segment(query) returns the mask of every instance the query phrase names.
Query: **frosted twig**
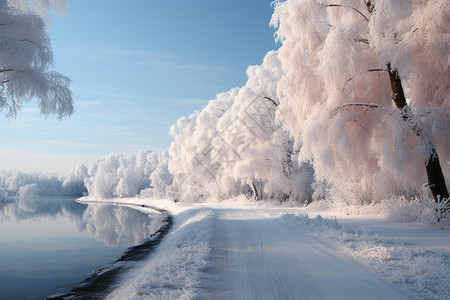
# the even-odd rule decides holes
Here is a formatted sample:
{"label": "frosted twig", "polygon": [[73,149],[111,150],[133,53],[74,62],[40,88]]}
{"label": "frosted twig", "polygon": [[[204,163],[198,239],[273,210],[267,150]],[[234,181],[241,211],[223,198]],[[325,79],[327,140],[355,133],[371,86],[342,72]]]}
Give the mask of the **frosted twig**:
{"label": "frosted twig", "polygon": [[274,101],[274,100],[269,97],[262,97],[268,101],[264,101],[259,107],[261,107],[265,102],[269,101],[275,105],[277,107],[279,104]]}
{"label": "frosted twig", "polygon": [[349,103],[336,107],[333,111],[333,116],[335,115],[337,111],[343,108],[351,106],[367,107],[370,108],[380,108],[380,106],[376,104],[366,103]]}
{"label": "frosted twig", "polygon": [[[375,69],[370,69],[366,71],[368,72],[384,72],[388,71],[388,70],[380,68],[373,68]],[[348,79],[347,80],[345,85],[346,85],[357,75],[354,75]]]}
{"label": "frosted twig", "polygon": [[[359,13],[368,23],[369,21],[369,19],[359,10],[353,7],[348,7],[355,11]],[[330,4],[328,5],[324,5],[327,7],[342,7],[347,8],[346,6],[339,4]]]}

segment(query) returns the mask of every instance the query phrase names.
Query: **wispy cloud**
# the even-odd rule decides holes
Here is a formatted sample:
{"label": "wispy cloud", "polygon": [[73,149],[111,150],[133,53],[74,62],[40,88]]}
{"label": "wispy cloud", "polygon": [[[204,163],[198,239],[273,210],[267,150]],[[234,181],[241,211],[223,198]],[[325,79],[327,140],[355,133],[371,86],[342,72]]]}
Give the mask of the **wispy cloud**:
{"label": "wispy cloud", "polygon": [[87,59],[100,61],[117,64],[118,65],[136,65],[148,67],[155,69],[163,70],[164,69],[169,70],[188,71],[186,70],[197,71],[220,70],[225,70],[228,66],[217,64],[213,64],[194,62],[190,61],[186,58],[174,52],[162,52],[146,50],[117,48],[104,46],[98,46],[68,45],[55,47],[55,52],[62,53],[59,55],[67,55],[87,58]]}

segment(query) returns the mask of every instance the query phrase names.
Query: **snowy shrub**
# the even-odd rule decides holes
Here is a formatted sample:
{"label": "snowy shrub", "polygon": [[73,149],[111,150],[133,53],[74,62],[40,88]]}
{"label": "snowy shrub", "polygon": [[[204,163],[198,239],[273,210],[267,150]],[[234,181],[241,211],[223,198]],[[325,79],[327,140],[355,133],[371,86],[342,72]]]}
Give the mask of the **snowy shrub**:
{"label": "snowy shrub", "polygon": [[408,284],[408,280],[414,279],[414,288],[415,289],[426,297],[436,299],[444,299],[450,296],[449,270],[449,257],[433,255],[418,255],[416,256],[412,256],[408,264],[410,272],[405,277],[403,284]]}
{"label": "snowy shrub", "polygon": [[425,207],[425,220],[429,223],[442,228],[446,227],[450,227],[450,213],[449,209],[450,205],[450,199],[445,199],[439,198],[439,202],[435,202],[433,199],[427,198],[428,201],[424,201]]}
{"label": "snowy shrub", "polygon": [[410,200],[406,199],[406,197],[402,196],[400,197],[393,197],[389,200],[384,200],[384,205],[386,205],[387,219],[394,222],[405,222],[418,221],[423,218],[424,210],[425,206],[418,197]]}
{"label": "snowy shrub", "polygon": [[307,213],[285,213],[281,215],[281,219],[287,222],[290,222],[296,226],[302,226],[303,230],[307,230],[316,232],[320,232],[337,231],[341,230],[342,226],[339,225],[336,218],[324,218],[320,215],[316,215],[314,219],[310,218]]}
{"label": "snowy shrub", "polygon": [[379,209],[385,211],[388,219],[395,222],[407,222],[416,221],[439,227],[450,226],[450,217],[448,209],[449,201],[448,199],[438,199],[441,201],[435,202],[425,184],[422,188],[422,192],[420,196],[414,195],[409,198],[405,196],[397,197],[393,196],[389,199],[384,200],[383,202],[377,205]]}

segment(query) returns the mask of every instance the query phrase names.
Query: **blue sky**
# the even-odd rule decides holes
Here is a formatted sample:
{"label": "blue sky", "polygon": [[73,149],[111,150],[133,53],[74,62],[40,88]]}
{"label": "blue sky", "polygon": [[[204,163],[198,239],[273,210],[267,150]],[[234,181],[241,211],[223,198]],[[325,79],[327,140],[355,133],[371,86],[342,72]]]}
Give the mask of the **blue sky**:
{"label": "blue sky", "polygon": [[55,70],[70,78],[76,110],[74,115],[61,121],[40,116],[36,103],[32,101],[23,107],[16,119],[0,118],[0,125],[3,129],[2,140],[0,144],[0,169],[28,172],[56,172],[63,175],[79,164],[89,164],[93,159],[117,152],[132,153],[145,149],[160,151],[166,149],[173,139],[168,133],[171,125],[180,117],[200,109],[217,94],[245,84],[247,66],[261,63],[265,53],[278,47],[273,39],[274,29],[268,26],[272,12],[271,0],[168,0],[164,1],[148,0],[119,1],[113,0],[69,1],[69,11],[66,16],[53,18],[53,27],[49,29],[55,60]]}

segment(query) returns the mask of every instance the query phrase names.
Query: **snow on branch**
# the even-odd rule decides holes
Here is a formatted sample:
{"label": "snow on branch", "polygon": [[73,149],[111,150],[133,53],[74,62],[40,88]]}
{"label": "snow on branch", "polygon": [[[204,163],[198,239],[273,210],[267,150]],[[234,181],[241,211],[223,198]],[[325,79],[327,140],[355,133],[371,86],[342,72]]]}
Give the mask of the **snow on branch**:
{"label": "snow on branch", "polygon": [[1,29],[0,36],[1,49],[0,54],[0,112],[5,111],[7,117],[15,117],[23,104],[36,97],[40,108],[41,114],[47,116],[53,114],[59,119],[66,116],[70,116],[74,111],[72,95],[70,88],[70,80],[62,74],[49,70],[53,65],[53,58],[50,40],[44,24],[44,20],[40,13],[49,13],[50,7],[61,8],[65,5],[65,0],[14,0],[8,1],[0,0],[0,18],[3,22],[0,25],[9,27]]}
{"label": "snow on branch", "polygon": [[280,104],[276,102],[276,101],[269,97],[262,97],[267,100],[263,102],[260,106],[260,107],[265,103],[269,101],[270,102],[276,106],[276,107]]}
{"label": "snow on branch", "polygon": [[349,7],[339,4],[327,4],[329,5],[325,5],[325,7],[338,7],[349,8],[359,13],[365,20],[365,21],[369,22],[369,19],[359,10],[353,7]]}
{"label": "snow on branch", "polygon": [[[368,73],[373,72],[388,72],[389,70],[381,68],[373,68],[375,69],[371,69],[367,70]],[[353,76],[348,79],[347,78],[346,85],[356,76],[354,74]]]}
{"label": "snow on branch", "polygon": [[361,107],[366,107],[367,109],[374,108],[380,108],[380,106],[376,104],[366,103],[348,103],[337,107],[333,109],[332,116],[332,117],[336,116],[337,112],[341,109],[352,106]]}

